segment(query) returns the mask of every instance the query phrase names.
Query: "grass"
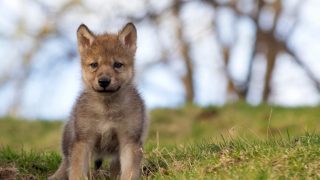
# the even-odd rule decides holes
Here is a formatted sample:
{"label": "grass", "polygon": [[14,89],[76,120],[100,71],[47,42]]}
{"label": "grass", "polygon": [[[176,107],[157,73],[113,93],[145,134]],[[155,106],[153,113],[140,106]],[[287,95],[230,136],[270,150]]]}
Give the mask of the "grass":
{"label": "grass", "polygon": [[151,171],[155,179],[277,179],[285,179],[289,178],[295,179],[320,178],[320,154],[319,150],[320,144],[320,136],[308,134],[292,140],[286,139],[274,139],[255,141],[251,141],[243,139],[233,140],[221,143],[215,143],[215,141],[204,141],[201,143],[188,145],[184,147],[179,147],[171,149],[162,148],[154,150],[148,153],[146,163],[147,167],[152,167],[154,172]]}
{"label": "grass", "polygon": [[[151,122],[150,132],[145,147],[145,158],[143,168],[143,178],[162,179],[309,179],[320,179],[320,137],[319,133],[320,127],[320,108],[293,108],[289,109],[264,105],[252,107],[241,102],[223,107],[212,107],[202,108],[195,106],[187,106],[176,109],[157,109],[150,112]],[[2,172],[16,173],[19,179],[31,178],[44,179],[56,170],[61,159],[59,146],[62,122],[34,121],[27,121],[8,118],[3,118],[0,122],[0,180]]]}
{"label": "grass", "polygon": [[32,149],[38,151],[43,151],[52,150],[57,151],[59,150],[61,134],[62,130],[62,122],[56,121],[46,121],[42,120],[32,121],[28,121],[21,119],[17,119],[6,117],[1,119],[0,120],[0,145],[9,146],[14,149],[25,149],[29,150]]}

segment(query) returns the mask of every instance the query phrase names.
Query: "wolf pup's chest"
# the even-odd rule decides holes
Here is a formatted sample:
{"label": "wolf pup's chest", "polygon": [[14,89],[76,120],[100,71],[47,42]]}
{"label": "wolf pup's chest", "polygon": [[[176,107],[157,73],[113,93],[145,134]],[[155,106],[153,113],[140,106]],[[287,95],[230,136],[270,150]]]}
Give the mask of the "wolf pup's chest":
{"label": "wolf pup's chest", "polygon": [[121,107],[122,106],[114,104],[112,105],[107,105],[100,103],[92,103],[90,106],[89,110],[94,114],[95,121],[98,121],[100,126],[101,125],[103,126],[108,122],[116,122],[124,118],[124,112]]}
{"label": "wolf pup's chest", "polygon": [[103,154],[107,153],[108,154],[116,152],[118,149],[118,138],[116,132],[116,127],[117,129],[119,123],[123,121],[124,116],[121,110],[121,108],[117,107],[116,107],[99,106],[96,110],[95,108],[97,114],[96,119],[97,124],[96,125],[96,133],[97,137],[96,138],[95,149],[98,154]]}
{"label": "wolf pup's chest", "polygon": [[118,151],[118,145],[119,147],[118,138],[116,132],[113,128],[108,128],[110,129],[105,129],[105,131],[97,134],[97,139],[95,145],[95,150],[97,154],[110,154],[114,153]]}

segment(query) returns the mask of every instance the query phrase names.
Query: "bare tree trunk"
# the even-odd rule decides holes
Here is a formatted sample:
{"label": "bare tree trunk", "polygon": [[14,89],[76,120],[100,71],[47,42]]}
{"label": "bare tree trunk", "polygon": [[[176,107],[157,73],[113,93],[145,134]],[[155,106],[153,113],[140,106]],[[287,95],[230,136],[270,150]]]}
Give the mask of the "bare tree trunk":
{"label": "bare tree trunk", "polygon": [[265,102],[267,101],[271,91],[271,86],[272,74],[274,69],[277,56],[279,52],[279,41],[276,39],[275,34],[276,28],[280,13],[281,13],[282,9],[282,5],[280,1],[275,1],[272,5],[274,10],[275,16],[274,14],[273,25],[271,31],[265,32],[263,34],[263,41],[268,49],[266,53],[267,63],[266,73],[265,78],[263,94],[263,101]]}
{"label": "bare tree trunk", "polygon": [[183,59],[186,69],[186,73],[182,79],[183,79],[184,87],[185,87],[186,95],[185,99],[186,103],[193,103],[194,99],[194,92],[193,73],[193,67],[192,60],[189,53],[190,53],[190,46],[186,41],[183,36],[183,27],[182,22],[179,16],[181,6],[178,1],[176,1],[174,6],[173,7],[173,13],[175,17],[177,22],[176,33],[178,41],[178,43],[181,55]]}
{"label": "bare tree trunk", "polygon": [[266,56],[267,60],[267,64],[265,77],[263,93],[263,97],[262,97],[264,102],[266,102],[267,101],[271,91],[271,85],[272,75],[275,65],[276,59],[278,52],[276,48],[268,46],[269,48]]}
{"label": "bare tree trunk", "polygon": [[183,45],[182,49],[184,61],[185,61],[187,71],[185,76],[183,78],[184,83],[186,91],[186,102],[188,103],[192,103],[194,99],[194,89],[193,76],[193,72],[192,61],[189,55],[189,51],[190,51],[189,47],[185,45]]}
{"label": "bare tree trunk", "polygon": [[236,96],[240,99],[244,99],[244,98],[241,93],[235,86],[232,80],[232,78],[228,68],[229,63],[230,59],[230,48],[223,48],[223,54],[225,70],[225,74],[227,81],[227,100],[234,100],[234,98],[232,97]]}

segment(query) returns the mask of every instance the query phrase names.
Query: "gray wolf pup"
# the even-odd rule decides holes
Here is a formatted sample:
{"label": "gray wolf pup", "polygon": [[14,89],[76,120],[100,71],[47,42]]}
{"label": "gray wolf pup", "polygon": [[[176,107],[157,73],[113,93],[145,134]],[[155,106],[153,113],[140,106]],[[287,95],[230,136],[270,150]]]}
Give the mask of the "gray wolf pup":
{"label": "gray wolf pup", "polygon": [[132,23],[128,23],[125,27],[116,34],[112,34],[106,33],[98,35],[91,32],[85,24],[80,25],[77,31],[78,47],[81,59],[82,77],[84,88],[77,100],[73,109],[70,119],[66,124],[63,131],[62,144],[63,159],[58,170],[48,179],[64,179],[75,180],[88,178],[91,161],[93,159],[97,169],[101,166],[102,162],[105,157],[110,157],[110,173],[112,178],[120,177],[120,180],[139,179],[141,162],[143,156],[143,152],[142,148],[148,125],[143,101],[137,91],[133,82],[134,74],[134,62],[137,45],[136,46],[137,35],[136,28]]}

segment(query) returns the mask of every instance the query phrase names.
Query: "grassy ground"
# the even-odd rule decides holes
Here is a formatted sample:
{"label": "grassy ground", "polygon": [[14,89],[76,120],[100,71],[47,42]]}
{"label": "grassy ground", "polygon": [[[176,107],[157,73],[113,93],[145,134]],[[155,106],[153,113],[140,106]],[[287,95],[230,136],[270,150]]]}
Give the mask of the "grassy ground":
{"label": "grassy ground", "polygon": [[[143,169],[143,178],[166,179],[286,179],[304,179],[308,178],[315,179],[320,179],[320,122],[320,108],[300,108],[288,109],[263,105],[256,107],[252,107],[242,103],[232,104],[222,108],[214,107],[201,108],[194,106],[188,106],[177,109],[158,109],[150,112],[151,122],[150,132],[145,147],[145,157]],[[4,118],[0,122],[0,180],[7,174],[15,173],[20,178],[33,178],[44,179],[56,169],[60,162],[59,145],[62,122],[32,121],[27,121]],[[100,174],[108,172],[102,170]]]}

